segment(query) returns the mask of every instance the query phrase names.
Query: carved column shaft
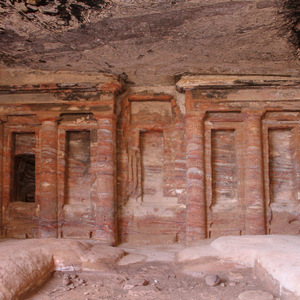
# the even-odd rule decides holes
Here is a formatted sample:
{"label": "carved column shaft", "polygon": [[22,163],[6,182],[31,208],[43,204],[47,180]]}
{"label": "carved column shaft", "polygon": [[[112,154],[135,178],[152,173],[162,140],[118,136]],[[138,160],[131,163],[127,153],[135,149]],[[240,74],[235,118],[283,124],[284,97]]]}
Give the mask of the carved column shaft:
{"label": "carved column shaft", "polygon": [[116,195],[115,191],[116,187],[116,143],[116,122],[117,120],[115,116],[102,118],[98,117],[98,126],[97,135],[98,141],[97,154],[96,179],[97,183],[96,190],[97,197],[96,198],[96,238],[98,238],[114,244],[116,240],[116,220],[115,216],[116,212],[115,205],[116,207],[115,199]]}
{"label": "carved column shaft", "polygon": [[56,120],[44,120],[42,123],[40,133],[40,165],[41,163],[40,172],[40,212],[39,237],[57,237],[57,134],[58,126]]}
{"label": "carved column shaft", "polygon": [[187,226],[186,232],[187,234],[187,244],[197,240],[206,238],[206,210],[205,191],[204,158],[204,119],[205,113],[194,115],[186,115],[186,140],[187,170]]}
{"label": "carved column shaft", "polygon": [[262,145],[261,120],[263,112],[257,111],[246,112],[245,129],[245,194],[246,218],[246,234],[265,234],[265,226],[266,228],[265,219],[264,194],[263,177],[263,168]]}

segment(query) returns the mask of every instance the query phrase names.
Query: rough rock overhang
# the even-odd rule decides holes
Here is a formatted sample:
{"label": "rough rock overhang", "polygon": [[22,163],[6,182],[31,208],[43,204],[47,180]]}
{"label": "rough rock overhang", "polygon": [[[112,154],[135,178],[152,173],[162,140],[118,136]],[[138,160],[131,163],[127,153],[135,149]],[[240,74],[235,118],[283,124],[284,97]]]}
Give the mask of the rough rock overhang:
{"label": "rough rock overhang", "polygon": [[136,85],[163,85],[174,84],[174,78],[179,74],[226,74],[299,75],[298,42],[299,38],[299,9],[300,5],[298,0],[243,0],[237,1],[221,0],[201,1],[138,0],[68,1],[70,0],[40,1],[36,0],[14,1],[7,0],[0,3],[0,61],[6,66],[56,71],[61,70],[69,71],[100,72],[115,74],[127,73],[129,82]]}

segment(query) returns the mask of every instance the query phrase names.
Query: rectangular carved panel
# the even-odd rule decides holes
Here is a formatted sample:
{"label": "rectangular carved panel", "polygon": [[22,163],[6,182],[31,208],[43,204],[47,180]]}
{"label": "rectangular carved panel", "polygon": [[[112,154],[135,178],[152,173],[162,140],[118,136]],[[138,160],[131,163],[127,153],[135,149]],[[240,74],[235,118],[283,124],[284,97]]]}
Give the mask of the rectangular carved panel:
{"label": "rectangular carved panel", "polygon": [[297,158],[297,154],[298,148],[296,135],[297,125],[294,124],[291,128],[269,128],[268,135],[269,181],[269,201],[270,209],[269,232],[275,234],[299,234],[300,227],[299,224],[298,215],[299,205],[297,197],[298,193],[297,180],[298,166],[299,162]]}
{"label": "rectangular carved panel", "polygon": [[34,155],[36,150],[36,145],[35,134],[33,133],[16,133],[15,135],[14,133],[15,139],[15,155],[26,154],[30,154]]}
{"label": "rectangular carved panel", "polygon": [[241,127],[239,122],[233,126],[227,122],[222,122],[222,118],[227,116],[220,114],[220,122],[217,118],[215,122],[211,122],[211,118],[205,123],[206,129],[205,137],[206,183],[207,219],[209,237],[216,237],[226,235],[241,235],[244,229],[244,212],[242,202],[242,192],[240,182],[242,181],[241,172],[242,167],[241,146]]}
{"label": "rectangular carved panel", "polygon": [[[77,116],[65,116],[59,127],[58,134],[58,171],[61,179],[58,183],[59,199],[58,210],[59,236],[69,238],[89,238],[94,236],[95,232],[95,214],[92,203],[96,203],[95,182],[97,155],[98,140],[96,123],[91,119],[90,115],[86,116],[86,120],[82,121],[83,116],[79,114],[79,119],[76,119]],[[99,171],[103,169],[99,166],[97,166]],[[78,121],[73,123],[74,119]]]}
{"label": "rectangular carved panel", "polygon": [[124,242],[137,243],[172,243],[184,240],[185,230],[185,205],[186,169],[184,135],[185,133],[183,116],[174,100],[171,96],[162,95],[158,96],[154,95],[135,95],[123,100],[118,123],[117,149],[118,167],[118,187],[119,239]]}
{"label": "rectangular carved panel", "polygon": [[[9,200],[10,202],[6,209],[5,222],[7,237],[19,237],[23,238],[28,237],[35,237],[37,232],[36,230],[37,226],[36,205],[35,201],[36,177],[36,155],[37,141],[35,132],[30,132],[27,127],[25,132],[17,131],[19,132],[8,133],[11,137],[11,152],[9,156],[10,160],[10,168],[9,173],[5,174],[11,177],[10,184]],[[18,127],[12,130],[18,130]]]}
{"label": "rectangular carved panel", "polygon": [[12,197],[12,201],[31,202],[35,202],[35,160],[36,144],[35,133],[15,133],[14,136],[14,175]]}
{"label": "rectangular carved panel", "polygon": [[142,191],[143,197],[150,195],[153,202],[155,200],[159,201],[160,199],[156,199],[159,195],[163,193],[163,165],[164,161],[163,140],[163,132],[150,131],[148,132],[142,132],[140,136],[141,155],[142,173]]}
{"label": "rectangular carved panel", "polygon": [[288,203],[297,201],[296,183],[295,156],[295,149],[293,145],[293,130],[289,128],[290,129],[269,129],[269,164],[270,186],[270,203]]}
{"label": "rectangular carved panel", "polygon": [[90,131],[67,131],[66,166],[67,193],[66,198],[66,204],[85,204],[89,203],[90,199],[90,156]]}
{"label": "rectangular carved panel", "polygon": [[211,140],[212,146],[212,204],[214,205],[218,204],[226,207],[230,203],[234,203],[238,201],[237,182],[237,174],[236,153],[235,130],[212,130]]}

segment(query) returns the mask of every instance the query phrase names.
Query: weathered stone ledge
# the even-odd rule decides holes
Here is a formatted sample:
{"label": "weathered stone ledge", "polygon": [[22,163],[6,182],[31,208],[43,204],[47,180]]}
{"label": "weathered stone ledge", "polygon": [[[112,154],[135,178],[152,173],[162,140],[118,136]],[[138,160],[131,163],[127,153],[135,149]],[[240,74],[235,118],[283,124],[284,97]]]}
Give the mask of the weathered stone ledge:
{"label": "weathered stone ledge", "polygon": [[104,244],[93,242],[63,239],[30,239],[26,240],[7,240],[0,242],[0,253],[1,257],[0,270],[0,300],[9,300],[19,299],[20,296],[35,288],[44,282],[54,270],[70,270],[74,271],[89,270],[106,270],[109,263],[114,263],[124,256],[124,251],[118,248],[114,248]]}

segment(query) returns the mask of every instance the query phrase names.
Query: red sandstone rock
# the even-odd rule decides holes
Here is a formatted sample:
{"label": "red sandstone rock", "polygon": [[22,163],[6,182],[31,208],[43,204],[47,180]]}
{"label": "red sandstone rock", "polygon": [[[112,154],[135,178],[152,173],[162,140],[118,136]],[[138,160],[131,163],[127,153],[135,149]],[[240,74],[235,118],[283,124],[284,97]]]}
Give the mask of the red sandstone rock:
{"label": "red sandstone rock", "polygon": [[[2,156],[0,167],[3,178],[0,189],[2,193],[1,227],[2,237],[54,237],[93,238],[112,243],[128,241],[141,243],[191,243],[203,238],[231,235],[278,233],[299,234],[299,167],[300,155],[297,146],[299,142],[299,82],[297,78],[238,76],[184,77],[177,84],[178,90],[186,90],[186,115],[179,108],[173,95],[144,93],[120,96],[121,105],[116,108],[116,95],[124,86],[115,80],[102,79],[100,83],[95,81],[74,83],[80,77],[72,76],[72,83],[63,82],[69,77],[58,73],[57,84],[48,78],[44,84],[38,81],[31,83],[27,78],[24,85],[2,86],[0,113],[0,152]],[[22,172],[16,160],[21,155],[35,155],[35,174],[28,179],[20,180]],[[35,177],[35,190],[20,196],[22,181],[28,187]],[[20,101],[5,102],[6,96],[18,96]],[[34,202],[17,201],[28,198],[34,198]],[[28,93],[33,100],[25,104]],[[52,98],[46,101],[38,100],[43,96]]]}

